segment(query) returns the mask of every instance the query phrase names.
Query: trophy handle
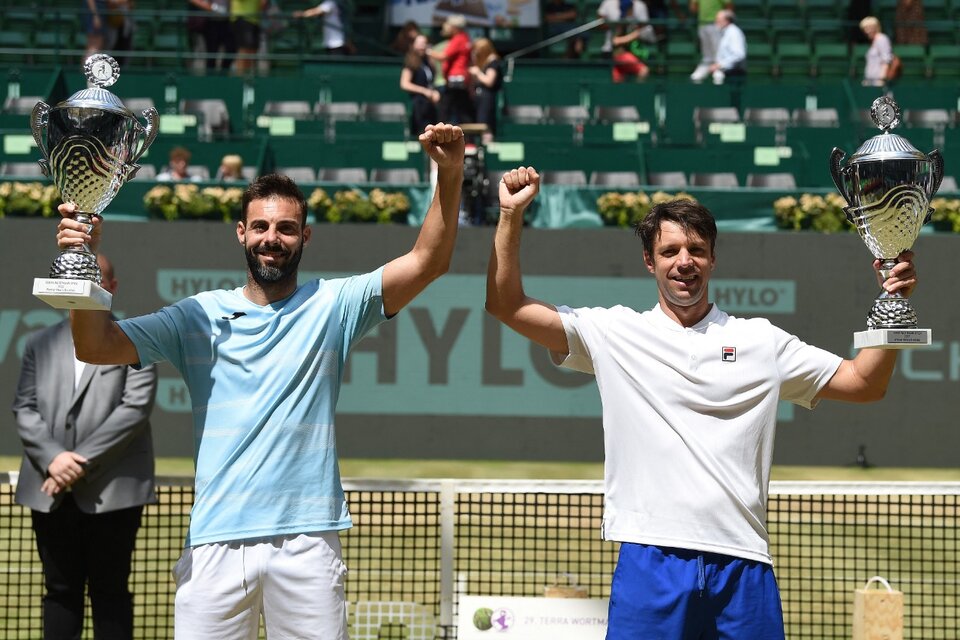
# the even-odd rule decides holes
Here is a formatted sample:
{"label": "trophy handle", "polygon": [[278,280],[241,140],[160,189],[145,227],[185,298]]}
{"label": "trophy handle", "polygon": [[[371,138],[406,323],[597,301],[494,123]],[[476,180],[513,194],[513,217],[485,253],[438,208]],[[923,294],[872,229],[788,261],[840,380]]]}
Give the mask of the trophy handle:
{"label": "trophy handle", "polygon": [[935,149],[928,154],[929,159],[933,162],[932,173],[932,178],[933,178],[930,195],[931,199],[936,193],[940,187],[944,173],[944,163],[940,149]]}
{"label": "trophy handle", "polygon": [[49,152],[43,139],[42,130],[48,125],[51,106],[42,101],[38,101],[35,105],[31,113],[31,128],[32,134],[43,158],[39,160],[39,164],[44,175],[50,177],[49,166]]}
{"label": "trophy handle", "polygon": [[844,151],[834,146],[829,159],[829,169],[834,183],[837,189],[846,200],[849,206],[852,204],[852,200],[846,191],[841,180],[842,168],[842,163],[847,154]]}
{"label": "trophy handle", "polygon": [[133,154],[130,161],[131,164],[136,164],[139,159],[153,143],[159,132],[159,115],[157,110],[151,107],[142,111],[143,116],[147,122],[144,131],[144,135],[140,145]]}

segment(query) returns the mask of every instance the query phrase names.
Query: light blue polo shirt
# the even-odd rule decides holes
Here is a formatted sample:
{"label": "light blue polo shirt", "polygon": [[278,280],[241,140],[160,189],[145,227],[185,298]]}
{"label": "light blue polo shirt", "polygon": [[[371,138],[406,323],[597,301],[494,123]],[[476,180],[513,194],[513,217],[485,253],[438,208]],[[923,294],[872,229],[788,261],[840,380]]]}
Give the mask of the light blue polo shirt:
{"label": "light blue polo shirt", "polygon": [[342,279],[316,280],[303,284],[290,297],[262,307],[246,299],[241,288],[203,292],[146,316],[119,321],[119,326],[135,345],[142,366],[167,359],[181,372],[192,399],[195,443],[196,491],[186,546],[298,533],[347,529],[352,523],[341,484],[335,445],[334,414],[349,348],[385,318],[382,302],[382,268],[371,273]]}

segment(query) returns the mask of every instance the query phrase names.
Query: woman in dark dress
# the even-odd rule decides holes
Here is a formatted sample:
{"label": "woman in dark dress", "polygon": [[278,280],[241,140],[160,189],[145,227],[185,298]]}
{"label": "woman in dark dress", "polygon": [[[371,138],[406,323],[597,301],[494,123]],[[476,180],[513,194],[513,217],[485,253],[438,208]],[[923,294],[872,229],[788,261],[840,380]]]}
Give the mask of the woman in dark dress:
{"label": "woman in dark dress", "polygon": [[410,136],[416,137],[423,132],[427,124],[434,124],[438,121],[437,108],[441,95],[434,85],[434,79],[435,75],[432,63],[426,53],[428,46],[427,37],[421,34],[415,37],[405,58],[400,78],[400,88],[411,96]]}
{"label": "woman in dark dress", "polygon": [[501,60],[490,40],[486,38],[479,38],[474,42],[472,51],[473,63],[469,70],[473,80],[476,115],[477,122],[487,124],[488,132],[484,137],[484,142],[488,142],[495,137],[497,130],[497,110],[498,94],[502,86],[502,75]]}

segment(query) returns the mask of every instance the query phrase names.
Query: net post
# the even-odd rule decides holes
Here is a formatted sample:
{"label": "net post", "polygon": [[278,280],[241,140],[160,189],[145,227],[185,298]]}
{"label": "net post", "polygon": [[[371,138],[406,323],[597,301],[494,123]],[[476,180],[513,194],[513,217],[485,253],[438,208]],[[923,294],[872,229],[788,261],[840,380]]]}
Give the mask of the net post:
{"label": "net post", "polygon": [[453,596],[455,537],[455,507],[456,487],[455,480],[441,480],[439,496],[439,507],[441,542],[440,573],[440,622],[442,626],[449,627],[453,625],[453,608],[454,600]]}

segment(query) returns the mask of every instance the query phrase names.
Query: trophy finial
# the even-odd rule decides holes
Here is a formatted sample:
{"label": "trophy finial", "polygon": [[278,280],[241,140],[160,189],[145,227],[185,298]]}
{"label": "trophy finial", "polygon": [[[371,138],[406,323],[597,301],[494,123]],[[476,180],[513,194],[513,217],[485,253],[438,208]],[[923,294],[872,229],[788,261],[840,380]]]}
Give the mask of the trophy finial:
{"label": "trophy finial", "polygon": [[84,73],[91,84],[100,88],[109,87],[115,83],[119,77],[119,66],[115,59],[106,54],[98,53],[87,58],[84,64]]}
{"label": "trophy finial", "polygon": [[897,103],[890,96],[881,96],[873,101],[870,112],[871,117],[877,127],[886,132],[896,127],[900,124],[901,112]]}

